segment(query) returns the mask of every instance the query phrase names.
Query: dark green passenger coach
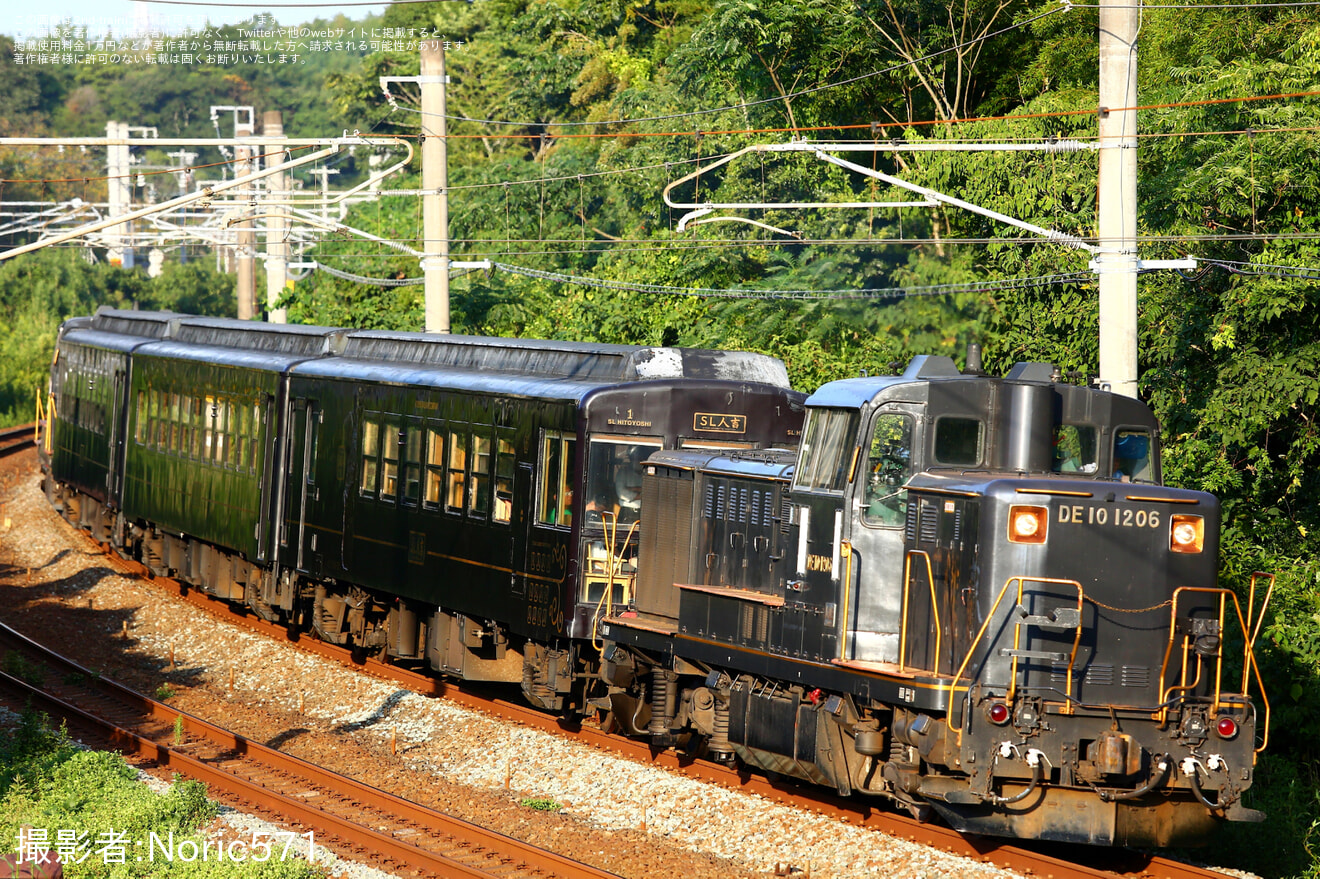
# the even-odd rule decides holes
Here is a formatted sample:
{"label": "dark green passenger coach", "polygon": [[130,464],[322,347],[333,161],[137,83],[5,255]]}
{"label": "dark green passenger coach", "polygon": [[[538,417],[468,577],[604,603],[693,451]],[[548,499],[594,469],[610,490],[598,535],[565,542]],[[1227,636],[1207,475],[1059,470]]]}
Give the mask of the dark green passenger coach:
{"label": "dark green passenger coach", "polygon": [[[64,325],[52,385],[61,414],[49,485],[53,498],[82,522],[155,569],[335,642],[421,664],[464,678],[519,681],[533,702],[555,710],[584,705],[598,655],[591,646],[600,617],[631,599],[637,569],[643,460],[659,448],[742,449],[794,445],[800,436],[804,396],[791,390],[781,361],[749,353],[288,326],[106,309]],[[86,362],[110,372],[94,400],[80,396]]]}

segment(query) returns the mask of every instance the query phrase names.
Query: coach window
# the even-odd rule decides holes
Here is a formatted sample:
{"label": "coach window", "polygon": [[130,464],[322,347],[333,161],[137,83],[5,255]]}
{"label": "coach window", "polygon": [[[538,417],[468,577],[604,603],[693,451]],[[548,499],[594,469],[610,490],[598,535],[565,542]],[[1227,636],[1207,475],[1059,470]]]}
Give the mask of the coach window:
{"label": "coach window", "polygon": [[796,489],[841,491],[848,478],[858,413],[852,410],[811,409],[808,414],[795,480]]}
{"label": "coach window", "polygon": [[571,526],[574,506],[573,502],[571,473],[575,456],[575,439],[557,433],[547,432],[542,435],[540,462],[540,489],[537,502],[537,520],[540,524],[567,527]]}
{"label": "coach window", "polygon": [[202,453],[202,439],[205,413],[203,400],[198,397],[193,397],[190,402],[192,409],[191,423],[190,456],[193,460],[200,460]]}
{"label": "coach window", "polygon": [[[249,462],[253,473],[257,473],[258,467],[262,420],[260,402],[252,404],[252,426],[250,442]],[[341,460],[341,474],[342,479],[342,457]]]}
{"label": "coach window", "polygon": [[490,508],[490,487],[491,483],[492,443],[490,437],[479,434],[472,434],[472,469],[468,513],[479,516],[485,516]]}
{"label": "coach window", "polygon": [[420,425],[409,425],[405,428],[406,438],[403,469],[404,493],[403,499],[406,504],[416,506],[419,500],[421,483],[423,431]]}
{"label": "coach window", "polygon": [[380,499],[392,502],[396,497],[398,490],[400,439],[400,425],[396,422],[383,424],[381,432],[380,441],[382,456]]}
{"label": "coach window", "polygon": [[164,392],[157,392],[154,415],[155,419],[155,441],[156,449],[163,452],[168,450],[168,408],[169,394]]}
{"label": "coach window", "polygon": [[236,469],[240,472],[247,472],[248,466],[247,457],[247,439],[249,428],[247,406],[241,403],[235,402],[232,408],[231,418],[235,420],[233,448],[234,461]]}
{"label": "coach window", "polygon": [[361,454],[361,474],[360,493],[365,496],[371,496],[375,494],[377,489],[379,440],[379,423],[366,419],[363,426],[363,438]]}
{"label": "coach window", "polygon": [[663,440],[658,437],[592,437],[588,450],[586,522],[592,524],[601,522],[607,512],[616,515],[618,525],[627,526],[637,522],[640,516],[642,477],[642,461],[654,451],[663,447]]}
{"label": "coach window", "polygon": [[1113,448],[1113,477],[1125,482],[1153,482],[1151,460],[1151,439],[1148,431],[1137,429],[1121,429],[1116,431]]}
{"label": "coach window", "polygon": [[136,421],[134,429],[134,434],[135,440],[139,445],[143,444],[146,433],[147,405],[147,394],[144,392],[139,392],[136,398]]}
{"label": "coach window", "polygon": [[910,416],[892,413],[882,413],[876,417],[868,454],[862,514],[866,524],[884,526],[901,526],[906,520],[905,485],[911,474],[911,453],[913,422]]}
{"label": "coach window", "polygon": [[222,467],[227,467],[230,463],[230,444],[229,403],[224,400],[218,400],[216,405],[215,432],[215,442],[216,448],[215,463]]}
{"label": "coach window", "polygon": [[497,445],[495,491],[493,517],[496,522],[508,523],[511,517],[513,498],[515,463],[515,450],[513,445],[508,439],[498,438]]}
{"label": "coach window", "polygon": [[969,467],[979,465],[982,459],[983,427],[981,420],[972,418],[945,416],[937,419],[935,424],[934,457],[937,464]]}
{"label": "coach window", "polygon": [[452,429],[447,435],[450,449],[447,476],[446,509],[451,512],[462,512],[466,493],[467,435]]}
{"label": "coach window", "polygon": [[436,428],[429,428],[427,432],[426,449],[426,465],[424,499],[425,506],[438,507],[441,500],[444,477],[444,434]]}

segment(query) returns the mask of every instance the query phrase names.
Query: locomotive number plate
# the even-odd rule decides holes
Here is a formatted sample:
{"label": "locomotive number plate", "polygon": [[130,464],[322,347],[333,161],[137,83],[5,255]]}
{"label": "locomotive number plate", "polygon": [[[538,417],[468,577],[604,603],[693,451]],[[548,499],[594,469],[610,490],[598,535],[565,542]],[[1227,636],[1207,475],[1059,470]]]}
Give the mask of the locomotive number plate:
{"label": "locomotive number plate", "polygon": [[1131,507],[1117,507],[1086,505],[1063,505],[1058,508],[1057,521],[1062,524],[1079,524],[1116,527],[1159,528],[1162,522],[1161,510],[1135,509]]}

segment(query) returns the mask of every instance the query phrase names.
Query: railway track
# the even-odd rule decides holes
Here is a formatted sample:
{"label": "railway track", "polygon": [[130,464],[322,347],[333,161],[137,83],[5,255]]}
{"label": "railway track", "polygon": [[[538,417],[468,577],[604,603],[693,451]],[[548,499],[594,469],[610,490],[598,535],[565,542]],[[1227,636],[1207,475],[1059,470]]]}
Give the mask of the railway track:
{"label": "railway track", "polygon": [[28,424],[12,428],[0,429],[0,457],[4,457],[31,447],[35,445],[36,424]]}
{"label": "railway track", "polygon": [[1128,850],[1077,849],[1089,862],[1083,865],[1058,854],[1061,846],[1028,847],[997,838],[965,836],[940,825],[922,823],[861,801],[841,799],[814,789],[772,782],[761,776],[738,771],[705,761],[684,759],[669,751],[654,752],[646,743],[610,734],[589,724],[566,725],[557,718],[530,707],[372,659],[355,658],[351,650],[309,637],[300,637],[282,626],[268,623],[174,580],[154,576],[142,565],[125,559],[83,533],[84,540],[104,554],[110,565],[126,575],[139,578],[206,611],[216,617],[388,681],[422,695],[437,697],[628,757],[641,762],[815,812],[954,854],[1030,875],[1061,878],[1130,876],[1160,879],[1222,879],[1222,874],[1174,860]]}
{"label": "railway track", "polygon": [[0,690],[22,703],[26,702],[125,753],[137,755],[196,780],[248,808],[311,832],[316,841],[357,860],[370,861],[394,873],[450,877],[601,879],[614,875],[419,805],[244,738],[101,677],[0,624],[0,647],[8,667],[25,669],[23,678],[0,672]]}

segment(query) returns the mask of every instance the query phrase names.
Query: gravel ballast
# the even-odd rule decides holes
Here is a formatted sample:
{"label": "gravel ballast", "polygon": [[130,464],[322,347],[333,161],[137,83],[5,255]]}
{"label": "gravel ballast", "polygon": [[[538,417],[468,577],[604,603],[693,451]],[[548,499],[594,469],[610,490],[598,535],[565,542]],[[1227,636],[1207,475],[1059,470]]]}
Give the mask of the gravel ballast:
{"label": "gravel ballast", "polygon": [[[40,490],[31,451],[11,458],[0,477],[0,525],[9,516],[14,526],[0,537],[0,620],[149,695],[165,684],[174,692],[169,703],[257,740],[422,803],[628,877],[724,877],[810,874],[815,877],[1006,877],[1014,874],[806,811],[677,775],[438,699],[424,697],[223,622],[143,582],[119,574],[51,510]],[[549,813],[522,804],[527,801],[551,801],[561,808]]]}

